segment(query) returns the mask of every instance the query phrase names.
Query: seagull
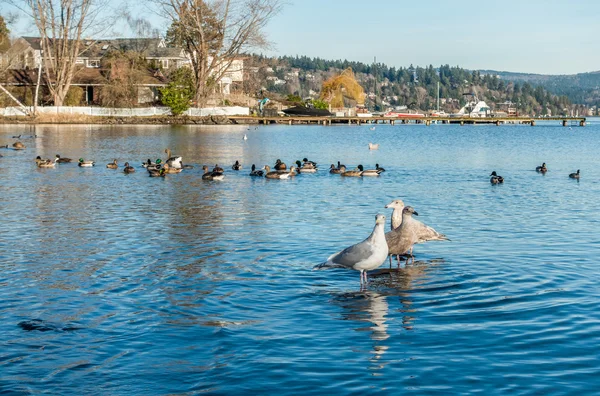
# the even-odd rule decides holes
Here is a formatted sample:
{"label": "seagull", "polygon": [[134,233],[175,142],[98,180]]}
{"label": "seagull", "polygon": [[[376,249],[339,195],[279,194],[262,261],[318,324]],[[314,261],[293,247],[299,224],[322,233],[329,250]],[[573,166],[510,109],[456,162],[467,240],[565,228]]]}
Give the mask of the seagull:
{"label": "seagull", "polygon": [[379,214],[375,216],[375,226],[372,232],[368,238],[361,242],[351,246],[329,257],[326,262],[314,267],[313,270],[332,268],[346,268],[360,271],[360,283],[366,285],[368,281],[366,271],[378,268],[386,259],[388,252],[388,245],[387,245],[384,231],[385,219],[384,215]]}
{"label": "seagull", "polygon": [[378,150],[379,148],[379,144],[369,143],[369,150]]}
{"label": "seagull", "polygon": [[248,138],[246,134],[244,134],[243,140],[248,140]]}
{"label": "seagull", "polygon": [[[390,255],[394,254],[398,256],[405,253],[406,251],[399,253],[392,253],[390,238],[391,239],[397,240],[397,234],[404,220],[404,212],[405,206],[403,200],[397,199],[388,204],[385,208],[394,208],[391,219],[391,227],[392,231],[387,233],[386,236],[387,242],[390,247]],[[415,244],[418,244],[430,241],[445,241],[449,240],[445,235],[438,232],[434,229],[411,217],[412,226],[416,234],[416,240]],[[412,256],[412,245],[409,252]],[[390,258],[390,265],[391,263],[391,256]],[[419,215],[415,212],[416,215]]]}
{"label": "seagull", "polygon": [[374,126],[369,128],[371,129],[369,130],[373,131],[377,128]]}
{"label": "seagull", "polygon": [[406,206],[402,211],[402,223],[398,228],[385,234],[386,241],[389,248],[389,255],[395,255],[397,256],[405,254],[410,251],[411,256],[413,245],[418,242],[417,232],[420,227],[412,217],[414,215],[419,215],[411,206]]}

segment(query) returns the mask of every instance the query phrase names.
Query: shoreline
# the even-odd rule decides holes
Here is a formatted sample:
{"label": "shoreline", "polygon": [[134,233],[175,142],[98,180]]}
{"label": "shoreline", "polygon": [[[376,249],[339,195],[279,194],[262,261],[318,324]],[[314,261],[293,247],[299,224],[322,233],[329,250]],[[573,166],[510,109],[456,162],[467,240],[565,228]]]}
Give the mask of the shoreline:
{"label": "shoreline", "polygon": [[67,125],[87,124],[102,125],[237,125],[241,124],[248,125],[258,124],[260,120],[257,117],[254,123],[251,119],[246,120],[242,123],[236,121],[227,116],[211,116],[201,117],[179,116],[146,116],[142,117],[134,116],[97,116],[75,115],[41,115],[37,117],[15,116],[6,116],[0,118],[0,124],[6,125],[10,124],[31,125],[40,125],[49,124],[58,125],[62,124]]}
{"label": "shoreline", "polygon": [[506,124],[527,124],[533,126],[538,122],[556,121],[565,126],[586,126],[587,117],[574,117],[564,116],[536,118],[532,117],[494,118],[496,117],[475,118],[422,117],[418,118],[361,117],[276,117],[220,115],[202,116],[176,116],[166,115],[144,116],[98,116],[67,114],[54,115],[42,114],[36,117],[18,116],[6,116],[0,117],[0,124],[7,125],[75,125],[87,124],[92,125],[260,125],[267,125],[271,124],[280,125],[320,125],[324,126],[339,125],[407,124],[411,123],[428,125],[435,124],[458,124],[463,125],[486,124],[494,124],[498,126]]}

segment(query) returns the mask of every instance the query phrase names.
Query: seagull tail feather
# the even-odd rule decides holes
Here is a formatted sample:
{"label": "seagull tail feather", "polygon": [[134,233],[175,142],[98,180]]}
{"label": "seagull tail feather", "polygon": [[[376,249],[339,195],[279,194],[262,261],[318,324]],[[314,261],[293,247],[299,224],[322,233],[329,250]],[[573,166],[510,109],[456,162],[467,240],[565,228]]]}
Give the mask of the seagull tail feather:
{"label": "seagull tail feather", "polygon": [[342,268],[344,267],[340,265],[328,260],[329,261],[320,264],[313,267],[313,271],[317,270],[321,270],[331,268]]}

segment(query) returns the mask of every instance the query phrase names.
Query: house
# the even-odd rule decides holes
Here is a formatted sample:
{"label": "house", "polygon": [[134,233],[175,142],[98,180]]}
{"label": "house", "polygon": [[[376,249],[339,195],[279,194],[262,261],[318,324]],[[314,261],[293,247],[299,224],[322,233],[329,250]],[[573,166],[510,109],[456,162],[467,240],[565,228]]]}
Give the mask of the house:
{"label": "house", "polygon": [[[114,39],[85,39],[81,41],[79,54],[75,61],[78,66],[72,85],[82,87],[85,92],[86,103],[90,104],[96,101],[98,89],[107,82],[101,71],[104,59],[114,53],[136,52],[147,61],[150,67],[148,72],[142,75],[138,86],[139,96],[139,104],[157,101],[159,88],[165,86],[168,82],[161,71],[176,68],[191,67],[191,58],[183,49],[168,45],[163,38],[118,38]],[[42,62],[43,51],[41,42],[41,38],[24,36],[16,40],[9,52],[2,57],[3,65],[12,70],[37,70]],[[226,95],[230,94],[233,84],[244,82],[244,67],[243,58],[236,58],[222,66],[228,68],[224,73],[217,67],[213,74],[223,75],[217,83],[219,92]],[[25,84],[26,80],[18,79],[13,84]]]}
{"label": "house", "polygon": [[[235,58],[229,62],[225,62],[221,65],[217,65],[211,74],[221,75],[220,79],[217,83],[217,85],[221,94],[227,95],[231,94],[232,86],[237,83],[242,83],[244,80],[244,58]],[[213,61],[209,56],[208,62],[209,64]]]}
{"label": "house", "polygon": [[[102,58],[113,52],[138,52],[149,62],[154,63],[155,67],[164,69],[187,66],[190,62],[183,49],[168,46],[163,38],[119,38],[117,39],[101,39],[97,40],[85,39],[81,41],[80,52],[75,63],[87,68],[100,68]],[[15,69],[21,69],[38,68],[42,59],[42,52],[41,37],[22,37],[16,40],[13,51],[19,53],[14,57],[18,60],[12,64],[10,68]]]}

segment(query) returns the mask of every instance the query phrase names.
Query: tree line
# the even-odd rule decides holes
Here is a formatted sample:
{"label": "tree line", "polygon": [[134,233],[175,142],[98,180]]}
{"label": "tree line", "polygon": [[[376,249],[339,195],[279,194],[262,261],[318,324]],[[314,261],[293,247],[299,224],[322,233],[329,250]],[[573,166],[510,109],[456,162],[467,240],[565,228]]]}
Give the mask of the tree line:
{"label": "tree line", "polygon": [[[293,81],[279,87],[269,86],[270,90],[287,94],[295,93],[304,95],[310,90],[305,87],[311,86],[314,92],[315,84],[302,77],[308,73],[324,78],[334,72],[339,72],[347,68],[351,68],[372,98],[367,104],[376,109],[383,107],[385,102],[392,106],[405,106],[425,111],[436,108],[438,91],[437,87],[438,81],[440,86],[440,96],[443,100],[442,108],[452,111],[463,106],[472,97],[464,94],[476,94],[480,100],[484,100],[493,108],[500,110],[503,104],[512,103],[519,113],[539,116],[548,115],[565,115],[580,109],[565,95],[555,95],[540,85],[535,86],[527,82],[518,82],[506,81],[494,73],[483,73],[479,71],[472,71],[456,66],[447,65],[420,67],[411,65],[407,67],[395,67],[380,63],[367,64],[362,62],[343,60],[329,60],[304,56],[286,56],[272,58],[261,55],[255,55],[252,62],[259,65],[264,64],[275,66],[279,75],[284,76],[289,70],[297,69],[302,71],[297,84]],[[581,111],[586,111],[582,106]]]}

